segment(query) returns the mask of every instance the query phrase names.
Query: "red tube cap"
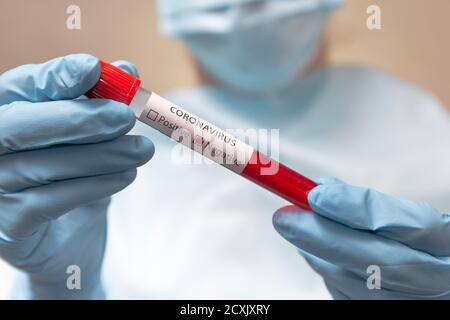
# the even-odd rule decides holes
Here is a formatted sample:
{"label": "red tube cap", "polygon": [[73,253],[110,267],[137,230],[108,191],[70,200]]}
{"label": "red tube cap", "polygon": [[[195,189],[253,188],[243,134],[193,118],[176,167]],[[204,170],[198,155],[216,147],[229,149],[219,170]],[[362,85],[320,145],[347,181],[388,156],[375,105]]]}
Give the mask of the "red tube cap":
{"label": "red tube cap", "polygon": [[100,60],[101,72],[100,78],[98,82],[90,91],[86,93],[86,96],[90,98],[101,98],[114,100],[129,105],[134,97],[141,84],[141,80],[110,64]]}

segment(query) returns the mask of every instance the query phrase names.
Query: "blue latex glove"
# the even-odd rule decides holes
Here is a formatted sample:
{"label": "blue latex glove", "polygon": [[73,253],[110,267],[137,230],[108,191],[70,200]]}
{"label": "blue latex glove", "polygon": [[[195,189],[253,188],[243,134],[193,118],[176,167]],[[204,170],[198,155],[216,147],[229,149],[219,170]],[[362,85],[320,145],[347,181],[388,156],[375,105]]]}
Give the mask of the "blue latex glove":
{"label": "blue latex glove", "polygon": [[[90,55],[78,54],[56,59],[43,64],[22,66],[0,75],[0,256],[12,265],[23,271],[26,275],[19,292],[13,294],[26,298],[102,298],[100,271],[105,249],[106,231],[106,213],[110,196],[126,187],[135,179],[137,167],[145,163],[153,156],[154,145],[144,137],[125,135],[135,124],[135,115],[127,106],[110,100],[98,100],[76,99],[85,93],[98,81],[100,74],[98,60]],[[81,290],[67,290],[66,281],[69,276],[66,272],[70,265],[77,265],[81,271]],[[135,71],[134,67],[120,63],[129,72]]]}
{"label": "blue latex glove", "polygon": [[[291,206],[279,210],[274,216],[274,226],[281,235],[297,247],[311,265],[324,279],[334,298],[351,299],[450,299],[450,218],[448,214],[441,214],[426,203],[417,203],[392,197],[367,188],[353,187],[335,179],[326,178],[319,181],[320,185],[311,191],[309,198],[310,205],[316,213],[307,213]],[[372,286],[377,283],[370,277],[373,271],[367,272],[367,268],[372,265],[378,265],[381,277],[381,289],[368,290],[367,279]]]}

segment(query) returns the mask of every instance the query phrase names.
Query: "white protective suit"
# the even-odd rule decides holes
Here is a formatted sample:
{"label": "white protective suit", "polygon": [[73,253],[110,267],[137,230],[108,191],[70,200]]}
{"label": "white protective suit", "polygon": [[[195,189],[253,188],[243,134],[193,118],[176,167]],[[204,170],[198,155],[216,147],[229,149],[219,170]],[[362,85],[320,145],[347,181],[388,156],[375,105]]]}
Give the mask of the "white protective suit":
{"label": "white protective suit", "polygon": [[[218,165],[174,164],[171,157],[175,143],[144,124],[138,124],[134,133],[145,134],[155,142],[156,152],[153,160],[140,169],[135,183],[114,198],[110,211],[108,248],[104,265],[105,285],[110,298],[126,298],[273,299],[330,298],[321,279],[296,252],[294,248],[276,233],[271,222],[273,211],[286,204],[284,200]],[[279,93],[257,99],[250,95],[239,95],[219,88],[205,87],[177,90],[168,96],[169,100],[223,128],[280,128],[280,161],[313,179],[323,176],[336,176],[350,183],[370,186],[390,194],[418,201],[425,201],[442,210],[450,209],[450,153],[447,144],[450,138],[450,125],[448,113],[433,96],[421,89],[372,68],[348,65],[328,68],[312,73],[296,85]]]}

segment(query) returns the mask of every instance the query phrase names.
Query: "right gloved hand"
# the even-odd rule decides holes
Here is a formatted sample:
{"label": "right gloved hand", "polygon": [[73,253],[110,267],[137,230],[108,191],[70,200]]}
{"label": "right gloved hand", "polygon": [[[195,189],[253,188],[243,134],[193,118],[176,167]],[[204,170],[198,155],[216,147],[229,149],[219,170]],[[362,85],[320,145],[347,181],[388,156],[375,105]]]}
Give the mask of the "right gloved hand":
{"label": "right gloved hand", "polygon": [[[137,167],[145,163],[152,157],[154,150],[153,144],[145,137],[125,135],[135,124],[135,114],[125,105],[109,100],[77,99],[88,91],[99,79],[100,71],[98,60],[90,55],[78,54],[55,59],[39,65],[24,65],[0,75],[0,256],[13,266],[25,272],[22,294],[30,298],[101,298],[100,271],[104,253],[106,234],[106,212],[110,196],[126,187],[135,179]],[[66,283],[68,266],[77,266],[81,272],[81,289],[69,290]],[[134,66],[121,65],[126,71],[135,72]]]}
{"label": "right gloved hand", "polygon": [[442,214],[428,204],[410,201],[381,193],[369,188],[352,186],[334,178],[323,178],[318,181],[319,185],[310,192],[308,197],[311,207],[315,213],[308,213],[294,206],[285,207],[274,215],[274,226],[281,235],[299,249],[312,268],[322,276],[333,297],[339,299],[450,299],[450,215],[446,213]]}

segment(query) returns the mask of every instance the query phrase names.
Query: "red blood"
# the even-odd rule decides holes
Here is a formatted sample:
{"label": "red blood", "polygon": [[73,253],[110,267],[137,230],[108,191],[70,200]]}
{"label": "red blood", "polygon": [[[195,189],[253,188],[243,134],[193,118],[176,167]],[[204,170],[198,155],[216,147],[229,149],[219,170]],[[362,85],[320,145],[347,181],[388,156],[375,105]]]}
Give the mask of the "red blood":
{"label": "red blood", "polygon": [[[261,153],[254,151],[252,157],[242,173],[242,176],[267,189],[280,196],[290,202],[304,209],[311,211],[312,210],[308,202],[308,194],[317,184],[311,180]],[[278,170],[269,170],[271,167],[276,169],[278,165]],[[271,174],[267,174],[271,171],[275,171]]]}

